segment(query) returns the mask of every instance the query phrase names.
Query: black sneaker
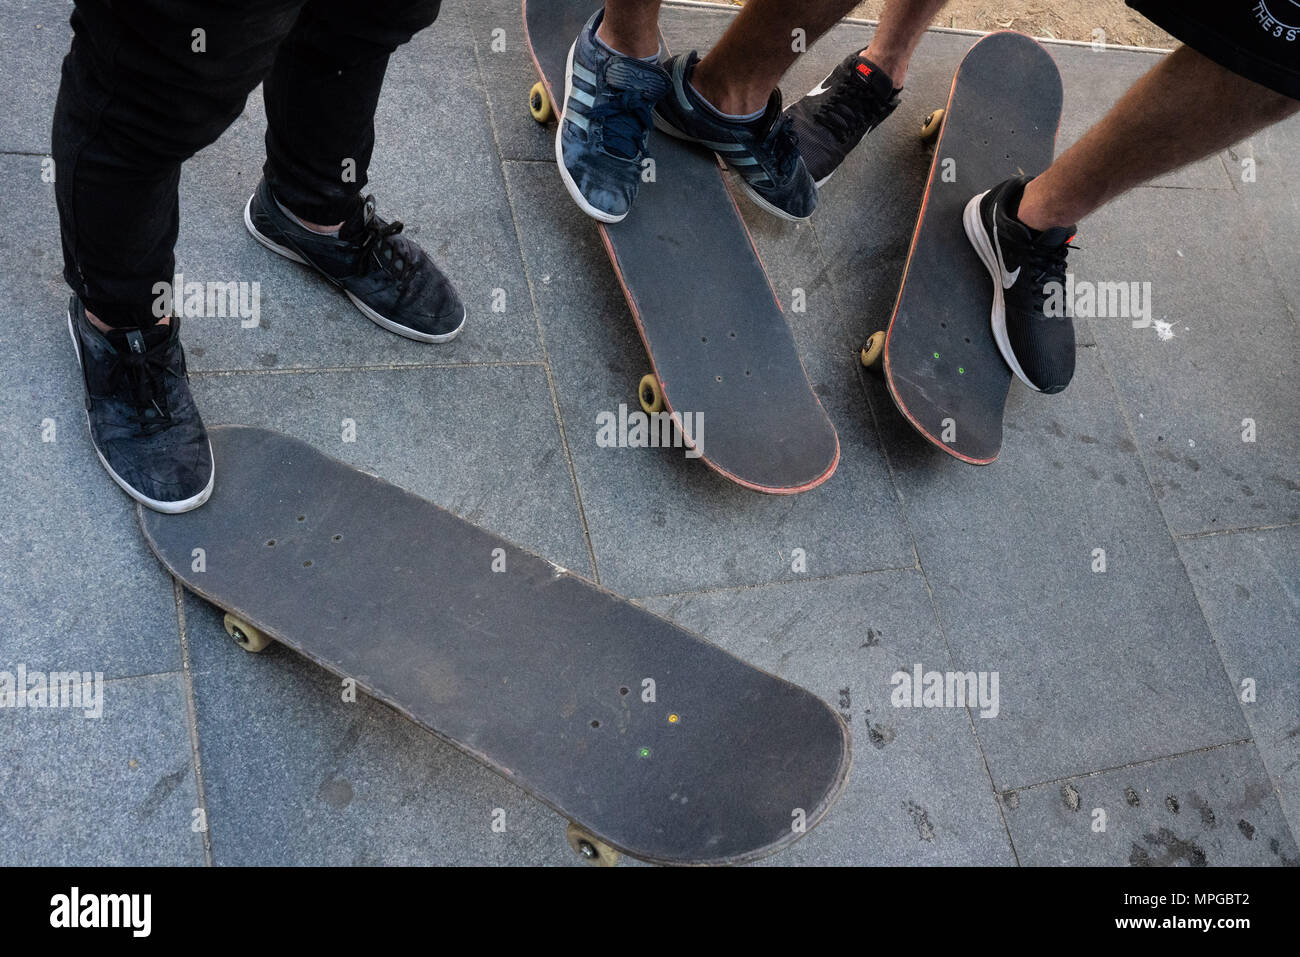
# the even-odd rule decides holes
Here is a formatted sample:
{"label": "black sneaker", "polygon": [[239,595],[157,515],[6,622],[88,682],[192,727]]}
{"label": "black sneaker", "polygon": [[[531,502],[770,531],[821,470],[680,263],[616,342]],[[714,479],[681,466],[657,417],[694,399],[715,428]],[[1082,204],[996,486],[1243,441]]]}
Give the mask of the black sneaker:
{"label": "black sneaker", "polygon": [[334,236],[320,234],[298,224],[275,200],[264,178],[246,206],[244,218],[248,231],[263,246],[294,261],[308,265],[342,289],[362,313],[383,328],[410,339],[432,343],[449,341],[461,332],[467,311],[447,278],[415,242],[401,235],[402,222],[389,223],[376,215],[373,197],[367,196]]}
{"label": "black sneaker", "polygon": [[1034,390],[1051,394],[1062,392],[1071,381],[1075,366],[1075,336],[1068,310],[1049,308],[1049,301],[1062,302],[1066,275],[1066,258],[1077,227],[1057,227],[1040,232],[1027,227],[1015,218],[1028,177],[1015,177],[972,199],[966,207],[963,219],[967,235],[993,279],[994,292],[991,323],[996,342],[1011,371]]}
{"label": "black sneaker", "polygon": [[742,186],[756,204],[777,216],[791,221],[804,221],[812,215],[817,203],[816,187],[799,152],[798,141],[790,119],[782,114],[780,91],[774,91],[763,114],[749,123],[725,120],[689,86],[689,79],[698,61],[696,53],[692,52],[674,57],[664,64],[673,79],[669,93],[655,106],[654,119],[656,127],[672,136],[698,143],[714,151],[725,164],[739,175]]}
{"label": "black sneaker", "polygon": [[111,478],[133,498],[151,508],[164,513],[180,513],[201,506],[212,493],[215,474],[210,443],[191,393],[179,335],[180,319],[173,317],[169,325],[102,333],[90,323],[77,296],[69,302],[68,324],[83,377],[86,410],[92,446]]}
{"label": "black sneaker", "polygon": [[852,54],[834,69],[819,85],[785,111],[793,120],[803,158],[818,188],[823,186],[847,156],[865,136],[891,114],[898,105],[901,89],[895,88],[890,76],[861,54]]}

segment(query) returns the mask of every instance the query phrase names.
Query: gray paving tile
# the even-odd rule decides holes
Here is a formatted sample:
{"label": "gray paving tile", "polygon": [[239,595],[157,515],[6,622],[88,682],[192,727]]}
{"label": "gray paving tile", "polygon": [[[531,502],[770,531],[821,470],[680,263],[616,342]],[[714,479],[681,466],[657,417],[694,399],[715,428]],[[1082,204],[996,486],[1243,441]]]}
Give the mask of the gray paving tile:
{"label": "gray paving tile", "polygon": [[595,230],[568,200],[551,163],[506,163],[506,174],[513,194],[546,197],[545,201],[518,209],[526,258],[560,399],[601,581],[629,596],[792,579],[790,549],[808,549],[811,574],[822,575],[913,565],[914,560],[861,400],[849,376],[820,376],[813,380],[840,435],[841,459],[836,475],[821,488],[793,497],[767,497],[735,486],[673,449],[600,449],[595,442],[597,413],[636,403],[635,387],[648,362]]}
{"label": "gray paving tile", "polygon": [[1038,866],[1248,866],[1300,864],[1300,856],[1254,746],[1247,743],[1138,766],[1059,781],[1003,795],[1006,818],[1022,864]]}
{"label": "gray paving tile", "polygon": [[81,380],[66,325],[67,292],[61,278],[62,263],[50,186],[41,183],[38,157],[0,156],[0,207],[28,211],[10,219],[0,238],[0,254],[10,266],[0,273],[0,369],[7,383],[6,400],[0,407],[0,430],[6,450],[0,458],[0,575],[0,614],[9,625],[0,634],[0,670],[22,662],[34,669],[103,671],[109,678],[173,670],[181,664],[174,601],[169,579],[150,557],[136,526],[133,507],[100,466],[89,440],[83,406]]}
{"label": "gray paving tile", "polygon": [[[1122,398],[1162,508],[1175,534],[1300,522],[1300,438],[1290,424],[1300,403],[1300,383],[1294,374],[1294,357],[1300,350],[1300,333],[1261,254],[1257,230],[1233,192],[1139,189],[1089,219],[1088,280],[1151,283],[1152,320],[1169,323],[1167,339],[1154,327],[1134,328],[1128,319],[1092,319],[1104,362]],[[1256,441],[1243,441],[1244,421],[1255,422]]]}
{"label": "gray paving tile", "polygon": [[[565,841],[563,819],[473,759],[443,743],[370,698],[344,703],[339,679],[278,645],[254,656],[243,651],[227,638],[216,609],[187,595],[186,614],[195,671],[196,703],[214,860],[223,865],[384,865],[580,864]],[[494,811],[504,811],[505,832],[492,830]]]}
{"label": "gray paving tile", "polygon": [[0,112],[0,152],[49,153],[51,118],[59,80],[61,62],[69,47],[72,32],[67,22],[73,7],[71,0],[6,0],[0,24],[0,73],[5,89],[5,109]]}
{"label": "gray paving tile", "polygon": [[413,342],[379,329],[321,277],[262,248],[248,236],[242,221],[243,208],[261,175],[265,122],[259,87],[249,99],[246,110],[223,137],[184,167],[182,178],[182,225],[177,247],[177,265],[189,281],[257,281],[261,290],[260,323],[246,330],[234,319],[211,318],[192,321],[186,335],[193,366],[196,370],[367,366],[534,359],[539,357],[537,329],[477,71],[468,67],[474,54],[453,9],[392,57],[376,121],[378,143],[366,191],[375,194],[381,216],[399,220],[454,281],[469,310],[466,328],[454,342],[434,345]]}
{"label": "gray paving tile", "polygon": [[[329,454],[376,474],[589,578],[592,572],[567,462],[560,442],[544,370],[538,364],[349,372],[212,375],[197,377],[194,392],[207,421],[266,426],[300,438]],[[344,419],[354,423],[356,441],[344,441]],[[217,482],[223,468],[240,468],[239,462],[217,462]]]}
{"label": "gray paving tile", "polygon": [[787,851],[768,859],[771,864],[862,865],[983,865],[1015,862],[965,709],[894,708],[891,704],[891,675],[919,664],[947,671],[947,655],[920,572],[901,571],[739,590],[646,599],[645,605],[708,637],[755,666],[774,672],[824,697],[851,721],[855,761],[846,791],[821,824]]}
{"label": "gray paving tile", "polygon": [[[997,787],[1016,787],[1242,739],[1249,736],[1176,550],[1156,505],[1109,382],[1090,348],[1083,350],[1074,384],[1059,396],[1045,397],[1013,386],[1006,417],[1007,433],[1001,457],[990,467],[974,468],[942,454],[915,436],[897,413],[880,419],[894,477],[907,508],[908,519],[958,670],[999,671],[1002,705],[999,717],[976,726]],[[1094,549],[1106,549],[1106,572],[1093,572]],[[871,375],[865,384],[879,393],[884,384]]]}
{"label": "gray paving tile", "polygon": [[1241,698],[1250,683],[1253,699],[1241,705],[1262,759],[1278,791],[1293,834],[1300,834],[1300,655],[1295,638],[1300,634],[1300,595],[1295,584],[1300,581],[1300,526],[1259,532],[1210,536],[1178,543],[1233,687]]}
{"label": "gray paving tile", "polygon": [[[1226,162],[1236,178],[1236,187],[1263,258],[1271,266],[1278,290],[1286,302],[1292,320],[1300,324],[1300,290],[1293,279],[1300,273],[1300,245],[1297,241],[1296,225],[1300,220],[1300,199],[1294,187],[1300,176],[1300,115],[1260,132],[1226,155]],[[1253,163],[1253,169],[1241,165],[1248,160]]]}
{"label": "gray paving tile", "polygon": [[102,689],[102,716],[88,719],[83,711],[67,709],[0,709],[0,864],[83,866],[203,864],[203,837],[192,828],[198,802],[182,676],[176,673],[106,682]]}

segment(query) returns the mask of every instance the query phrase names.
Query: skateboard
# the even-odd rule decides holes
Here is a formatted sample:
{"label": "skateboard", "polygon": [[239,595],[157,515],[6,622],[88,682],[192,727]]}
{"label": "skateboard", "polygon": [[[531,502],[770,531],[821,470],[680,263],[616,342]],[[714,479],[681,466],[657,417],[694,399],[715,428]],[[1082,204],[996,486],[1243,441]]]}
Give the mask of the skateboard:
{"label": "skateboard", "polygon": [[225,466],[211,498],[202,508],[172,516],[140,508],[137,516],[150,549],[184,587],[225,611],[225,630],[248,652],[277,643],[329,670],[482,763],[570,820],[568,839],[577,852],[594,863],[613,864],[621,853],[652,863],[685,865],[741,863],[767,855],[793,842],[822,819],[845,783],[851,760],[850,734],[842,718],[817,696],[738,659],[690,632],[397,486],[323,454],[302,441],[259,428],[223,425],[209,430],[214,457]]}
{"label": "skateboard", "polygon": [[[642,410],[648,414],[666,412],[689,446],[689,430],[681,429],[683,413],[702,415],[706,426],[699,456],[708,466],[731,481],[762,493],[793,494],[814,488],[829,479],[839,462],[838,436],[808,379],[782,308],[714,154],[652,130],[649,150],[655,161],[654,182],[643,182],[632,212],[622,223],[597,226],[652,366],[636,387]],[[601,0],[523,0],[524,19],[530,52],[542,79],[530,91],[530,112],[538,122],[549,123],[564,104],[567,52]]]}
{"label": "skateboard", "polygon": [[1015,32],[998,32],[977,41],[957,69],[946,108],[931,113],[922,127],[922,138],[936,138],[934,157],[896,304],[886,331],[871,335],[861,352],[862,365],[882,369],[891,397],[908,422],[933,445],[969,464],[986,465],[996,460],[1002,444],[1003,414],[1012,376],[996,344],[990,325],[991,278],[963,231],[963,210],[971,197],[1017,174],[1036,175],[1052,162],[1062,103],[1062,81],[1052,57],[1036,41]]}

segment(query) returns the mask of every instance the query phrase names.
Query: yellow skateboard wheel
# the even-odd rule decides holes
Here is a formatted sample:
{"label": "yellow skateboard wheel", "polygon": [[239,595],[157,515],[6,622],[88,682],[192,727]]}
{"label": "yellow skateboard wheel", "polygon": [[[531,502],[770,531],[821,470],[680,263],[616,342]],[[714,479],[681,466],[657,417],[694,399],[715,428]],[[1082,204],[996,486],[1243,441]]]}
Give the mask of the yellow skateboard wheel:
{"label": "yellow skateboard wheel", "polygon": [[875,332],[860,349],[860,360],[862,365],[868,369],[877,366],[883,353],[885,338],[885,332]]}
{"label": "yellow skateboard wheel", "polygon": [[945,114],[945,109],[939,109],[930,113],[924,120],[921,130],[921,136],[923,140],[928,141],[934,139],[938,134],[941,128]]}
{"label": "yellow skateboard wheel", "polygon": [[230,614],[225,614],[224,619],[224,625],[227,632],[241,648],[254,654],[262,651],[272,643],[271,639],[257,629]]}
{"label": "yellow skateboard wheel", "polygon": [[642,410],[648,414],[655,414],[664,411],[665,406],[659,382],[653,373],[648,373],[641,378],[638,389],[638,396]]}
{"label": "yellow skateboard wheel", "polygon": [[529,109],[534,120],[541,124],[549,122],[554,115],[553,105],[546,87],[543,82],[538,82],[531,88],[529,99]]}
{"label": "yellow skateboard wheel", "polygon": [[575,822],[570,822],[566,830],[566,837],[571,846],[586,862],[595,866],[613,866],[618,863],[620,856],[618,852],[581,828]]}

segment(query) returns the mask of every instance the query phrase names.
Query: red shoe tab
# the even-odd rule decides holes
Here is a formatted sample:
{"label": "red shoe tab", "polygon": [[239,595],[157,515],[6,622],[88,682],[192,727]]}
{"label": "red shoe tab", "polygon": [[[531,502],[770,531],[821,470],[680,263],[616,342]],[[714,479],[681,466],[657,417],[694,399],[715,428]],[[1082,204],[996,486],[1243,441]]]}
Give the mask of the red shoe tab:
{"label": "red shoe tab", "polygon": [[871,76],[874,72],[872,68],[861,62],[859,62],[856,66],[857,71],[865,77]]}

